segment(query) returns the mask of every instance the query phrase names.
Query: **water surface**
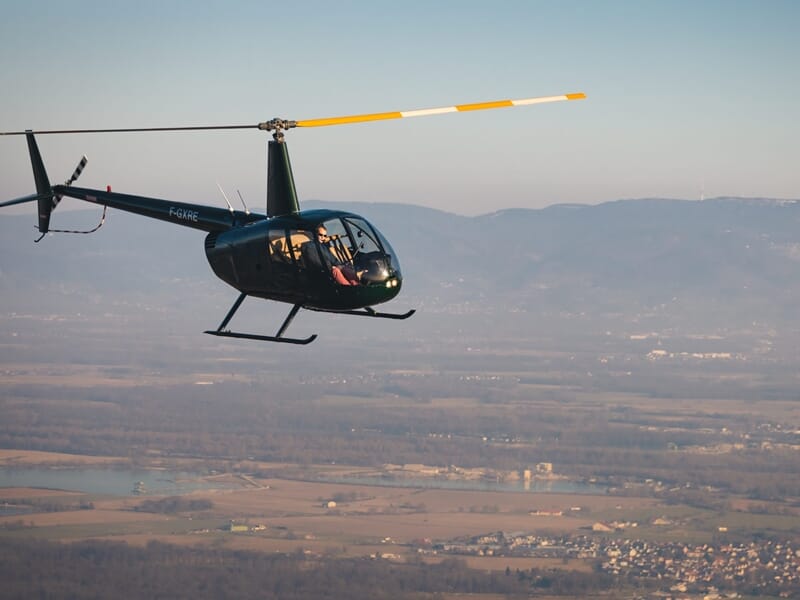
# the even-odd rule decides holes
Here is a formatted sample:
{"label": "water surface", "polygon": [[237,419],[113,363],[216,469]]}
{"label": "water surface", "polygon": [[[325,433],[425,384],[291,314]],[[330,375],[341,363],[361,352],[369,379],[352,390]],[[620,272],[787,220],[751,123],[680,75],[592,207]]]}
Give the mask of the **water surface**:
{"label": "water surface", "polygon": [[124,496],[135,495],[134,488],[138,489],[145,495],[178,495],[197,490],[223,487],[220,483],[202,480],[200,474],[187,472],[144,469],[69,468],[45,468],[41,467],[21,468],[0,468],[0,487],[27,487],[53,489],[98,494]]}
{"label": "water surface", "polygon": [[343,476],[319,478],[323,482],[375,486],[465,490],[482,491],[553,493],[602,495],[607,494],[607,487],[602,485],[558,479],[548,480],[535,479],[529,482],[520,481],[510,482],[502,482],[487,480],[455,480],[449,479],[400,477],[394,478],[375,476]]}

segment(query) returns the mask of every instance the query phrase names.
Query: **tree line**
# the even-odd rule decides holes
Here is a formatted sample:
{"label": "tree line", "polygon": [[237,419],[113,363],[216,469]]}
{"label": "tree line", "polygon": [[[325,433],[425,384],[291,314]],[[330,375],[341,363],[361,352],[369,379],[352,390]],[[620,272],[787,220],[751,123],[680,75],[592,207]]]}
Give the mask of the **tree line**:
{"label": "tree line", "polygon": [[[671,415],[667,406],[656,412],[608,403],[579,402],[564,389],[537,391],[513,385],[505,378],[496,383],[450,376],[418,378],[365,378],[338,384],[334,389],[318,380],[304,385],[233,383],[210,386],[179,385],[124,388],[56,388],[44,386],[8,386],[5,400],[0,400],[0,447],[128,457],[133,464],[147,464],[155,451],[162,457],[197,457],[224,468],[226,462],[248,459],[306,465],[332,462],[373,467],[386,463],[417,463],[512,470],[527,468],[539,462],[552,462],[558,473],[576,477],[598,477],[614,483],[629,480],[657,479],[669,484],[709,485],[761,500],[800,495],[794,452],[774,443],[761,447],[760,414],[707,413]],[[724,453],[687,452],[688,448],[742,441],[747,432],[747,446]],[[429,402],[437,390],[444,396],[465,398],[462,404]],[[401,385],[412,395],[385,392],[391,385]]]}
{"label": "tree line", "polygon": [[12,599],[49,598],[107,598],[112,594],[116,600],[134,598],[215,599],[219,598],[300,600],[337,599],[367,600],[440,598],[445,594],[495,594],[524,597],[537,590],[553,595],[583,596],[612,589],[617,582],[606,574],[550,570],[491,572],[472,570],[460,559],[448,559],[434,565],[421,562],[395,563],[384,560],[309,557],[300,552],[287,555],[209,548],[176,546],[152,541],[142,548],[117,542],[93,541],[63,544],[32,540],[4,539],[0,541],[0,579],[3,583],[2,597]]}

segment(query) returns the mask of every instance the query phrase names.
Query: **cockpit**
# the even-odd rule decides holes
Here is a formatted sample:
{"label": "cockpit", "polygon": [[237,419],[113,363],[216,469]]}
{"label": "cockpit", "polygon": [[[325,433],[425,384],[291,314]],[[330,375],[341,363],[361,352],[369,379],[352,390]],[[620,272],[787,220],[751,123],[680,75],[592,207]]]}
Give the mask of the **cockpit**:
{"label": "cockpit", "polygon": [[386,238],[365,219],[352,213],[320,209],[265,220],[223,232],[214,232],[206,237],[205,250],[210,264],[218,276],[247,295],[289,302],[305,308],[340,311],[369,307],[392,300],[402,289],[401,270],[395,253]]}
{"label": "cockpit", "polygon": [[[303,252],[307,267],[315,264],[318,268],[329,270],[335,281],[341,285],[363,285],[372,286],[379,285],[389,288],[398,286],[401,280],[400,268],[393,250],[386,239],[370,224],[363,218],[355,216],[342,216],[321,221],[316,227],[314,245]],[[313,251],[318,253],[318,257],[313,257]]]}

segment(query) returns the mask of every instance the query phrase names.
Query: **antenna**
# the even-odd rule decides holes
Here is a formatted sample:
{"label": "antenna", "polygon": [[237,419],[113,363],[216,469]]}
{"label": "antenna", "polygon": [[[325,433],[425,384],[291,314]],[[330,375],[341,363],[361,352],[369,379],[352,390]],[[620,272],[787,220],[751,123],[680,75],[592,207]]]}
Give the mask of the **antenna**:
{"label": "antenna", "polygon": [[245,214],[249,216],[250,212],[239,190],[237,188],[237,193],[243,205],[245,210]]}
{"label": "antenna", "polygon": [[225,200],[229,210],[233,214],[234,210],[225,193],[219,182],[217,182],[217,186],[222,195]]}

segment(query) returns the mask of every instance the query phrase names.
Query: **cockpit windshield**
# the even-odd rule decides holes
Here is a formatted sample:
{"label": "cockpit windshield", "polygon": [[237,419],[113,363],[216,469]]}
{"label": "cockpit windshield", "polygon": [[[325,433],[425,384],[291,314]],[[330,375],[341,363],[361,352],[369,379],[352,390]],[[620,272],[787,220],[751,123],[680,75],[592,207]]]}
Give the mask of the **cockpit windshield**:
{"label": "cockpit windshield", "polygon": [[400,269],[391,247],[382,235],[364,219],[352,215],[339,218],[330,219],[319,224],[317,230],[319,234],[317,239],[322,254],[330,264],[334,279],[342,285],[384,285],[388,287],[396,287],[400,280]]}

